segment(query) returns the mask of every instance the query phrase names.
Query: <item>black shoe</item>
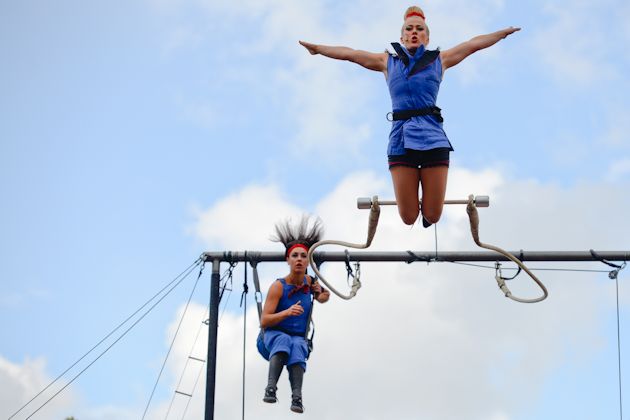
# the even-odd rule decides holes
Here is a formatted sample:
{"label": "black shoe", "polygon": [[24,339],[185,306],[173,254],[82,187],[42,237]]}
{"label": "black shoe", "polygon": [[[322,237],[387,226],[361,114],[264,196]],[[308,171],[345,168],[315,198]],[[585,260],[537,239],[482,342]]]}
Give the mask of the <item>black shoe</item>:
{"label": "black shoe", "polygon": [[265,395],[264,393],[263,401],[267,403],[275,403],[278,401],[276,395],[276,388],[274,387],[267,387],[265,390]]}
{"label": "black shoe", "polygon": [[302,404],[302,398],[300,397],[293,397],[292,399],[292,403],[290,409],[292,411],[296,413],[302,413],[304,412],[304,408]]}
{"label": "black shoe", "polygon": [[425,219],[423,215],[422,218],[422,223],[424,228],[428,228],[429,227],[433,224],[432,223]]}

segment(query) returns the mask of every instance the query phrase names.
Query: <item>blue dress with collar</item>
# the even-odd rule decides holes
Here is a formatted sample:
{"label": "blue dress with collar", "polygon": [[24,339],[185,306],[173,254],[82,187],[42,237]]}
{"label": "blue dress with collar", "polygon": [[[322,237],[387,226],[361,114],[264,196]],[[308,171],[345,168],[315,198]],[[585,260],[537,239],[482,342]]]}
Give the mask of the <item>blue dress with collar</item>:
{"label": "blue dress with collar", "polygon": [[[408,51],[404,46],[391,44],[397,49],[398,55],[389,54],[387,66],[387,81],[394,111],[426,108],[427,107],[435,106],[440,84],[442,79],[442,63],[439,54],[429,63],[418,68],[414,66],[427,51],[422,44],[413,56]],[[405,153],[405,149],[422,150],[428,150],[438,148],[446,148],[453,150],[440,122],[433,115],[425,115],[403,120],[393,121],[389,139],[387,155],[401,155]]]}
{"label": "blue dress with collar", "polygon": [[276,313],[280,312],[287,309],[298,301],[305,310],[301,315],[287,318],[275,325],[264,329],[264,333],[257,341],[258,350],[263,357],[268,360],[276,353],[285,352],[288,356],[287,366],[298,364],[306,371],[306,364],[309,354],[307,342],[305,337],[312,307],[312,292],[306,276],[301,287],[297,287],[286,283],[284,278],[276,279],[282,284],[283,292],[276,309]]}

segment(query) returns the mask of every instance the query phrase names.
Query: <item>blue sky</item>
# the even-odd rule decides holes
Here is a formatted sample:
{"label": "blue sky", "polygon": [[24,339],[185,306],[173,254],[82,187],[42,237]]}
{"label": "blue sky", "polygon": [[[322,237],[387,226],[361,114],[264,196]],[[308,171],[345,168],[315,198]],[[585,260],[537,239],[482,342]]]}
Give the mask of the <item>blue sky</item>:
{"label": "blue sky", "polygon": [[[268,240],[274,222],[306,211],[323,217],[327,238],[359,241],[365,234],[365,216],[353,204],[358,196],[393,197],[385,157],[390,102],[382,75],[345,63],[311,56],[296,43],[299,39],[381,52],[397,38],[407,2],[243,0],[150,0],[126,2],[30,1],[0,3],[0,233],[0,387],[0,414],[6,418],[205,251],[234,250],[280,250]],[[473,36],[513,25],[524,29],[490,49],[478,53],[446,73],[438,101],[445,117],[445,128],[455,148],[447,196],[460,199],[471,193],[491,195],[492,207],[482,210],[481,239],[512,250],[629,250],[627,215],[630,180],[629,5],[619,0],[550,1],[448,0],[421,4],[431,31],[431,46],[446,49]],[[545,303],[523,306],[505,300],[495,288],[491,270],[435,265],[365,264],[362,294],[350,304],[337,299],[318,309],[318,343],[305,381],[305,416],[315,418],[459,418],[508,420],[617,418],[618,404],[614,283],[603,273],[546,273],[542,276],[552,293]],[[189,278],[126,337],[38,415],[42,419],[74,415],[80,420],[141,417],[194,279]],[[242,269],[235,270],[235,287],[220,326],[218,413],[225,419],[239,416],[242,313],[238,306]],[[209,275],[205,273],[152,404],[149,418],[163,418],[207,302]],[[390,208],[386,210],[372,250],[434,249],[433,231],[405,227]],[[266,367],[251,345],[248,351],[247,412],[256,418],[289,417],[286,394],[276,408],[260,402]],[[437,231],[441,250],[473,250],[462,208],[447,209]],[[629,348],[627,273],[621,272],[622,351]],[[280,264],[261,266],[264,287],[286,271]],[[190,407],[191,419],[204,408],[200,386]],[[249,342],[256,336],[255,309],[248,307]],[[526,278],[519,278],[522,293],[537,293]],[[343,277],[343,268],[330,266],[330,277]],[[602,264],[577,264],[575,268],[606,269]]]}

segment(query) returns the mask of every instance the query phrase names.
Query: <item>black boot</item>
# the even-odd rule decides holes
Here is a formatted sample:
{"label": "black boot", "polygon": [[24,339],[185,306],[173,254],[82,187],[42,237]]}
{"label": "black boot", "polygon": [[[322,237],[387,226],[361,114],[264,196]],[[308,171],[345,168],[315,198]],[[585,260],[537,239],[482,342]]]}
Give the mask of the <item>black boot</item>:
{"label": "black boot", "polygon": [[302,386],[304,373],[304,369],[298,364],[294,364],[287,367],[289,374],[289,378],[291,386],[292,392],[292,403],[290,408],[292,412],[300,413],[304,413],[304,408],[302,402]]}
{"label": "black boot", "polygon": [[286,363],[288,359],[288,355],[284,352],[280,352],[275,354],[270,358],[268,378],[268,384],[265,390],[265,394],[262,401],[269,403],[276,403],[277,401],[276,393],[277,387],[277,383],[283,368]]}
{"label": "black boot", "polygon": [[263,399],[264,402],[269,403],[276,403],[277,401],[276,392],[277,388],[275,387],[269,387],[269,386],[265,388],[265,393]]}
{"label": "black boot", "polygon": [[292,403],[290,409],[292,411],[296,413],[302,413],[304,412],[304,408],[302,402],[302,398],[300,397],[292,397]]}

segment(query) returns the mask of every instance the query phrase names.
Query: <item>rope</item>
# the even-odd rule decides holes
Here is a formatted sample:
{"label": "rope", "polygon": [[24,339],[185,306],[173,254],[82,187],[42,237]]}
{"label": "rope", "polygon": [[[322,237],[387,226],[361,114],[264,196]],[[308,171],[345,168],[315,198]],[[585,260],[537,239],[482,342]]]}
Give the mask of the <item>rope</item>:
{"label": "rope", "polygon": [[149,407],[162,374],[175,342],[182,324],[184,318],[187,312],[188,308],[198,284],[200,278],[203,272],[205,265],[205,263],[201,265],[199,273],[197,278],[194,284],[188,299],[172,340],[162,365],[150,396],[144,411],[142,418],[144,420],[148,411]]}
{"label": "rope", "polygon": [[593,257],[603,263],[615,269],[610,271],[608,275],[610,279],[614,279],[616,287],[616,310],[617,332],[618,367],[619,402],[620,419],[623,419],[622,392],[622,380],[621,357],[621,345],[620,322],[619,297],[618,273],[626,267],[626,261],[619,265],[610,262],[604,259],[600,256],[591,248],[590,252]]}
{"label": "rope", "polygon": [[[219,324],[226,310],[232,293],[233,281],[233,272],[238,262],[230,262],[228,268],[221,277],[219,281],[220,283],[223,282],[223,285],[220,285],[219,300],[219,305],[223,304],[223,309],[222,309],[218,319]],[[226,290],[227,289],[229,293],[225,302],[221,301]],[[228,289],[228,281],[230,286]]]}
{"label": "rope", "polygon": [[621,350],[620,327],[619,299],[618,273],[620,268],[618,268],[612,272],[616,273],[614,276],[616,288],[616,305],[617,327],[617,336],[618,358],[618,373],[619,395],[619,403],[620,419],[623,419],[622,394],[622,380],[621,357]]}
{"label": "rope", "polygon": [[[188,367],[190,361],[192,357],[192,354],[195,348],[206,318],[208,310],[204,314],[198,328],[196,335],[190,350],[183,369],[177,384],[176,390],[173,394],[167,411],[165,416],[165,420],[168,419],[170,413],[178,390],[180,389],[185,373]],[[205,363],[205,360],[194,358],[194,360],[202,361],[202,368]]]}
{"label": "rope", "polygon": [[[249,288],[248,285],[248,277],[247,279],[248,269],[246,262],[244,265],[244,274],[243,291],[241,297],[241,305],[243,308],[243,349],[242,372],[242,420],[246,419],[245,418],[245,395],[246,373],[246,344],[247,322],[247,296]],[[244,254],[245,258],[245,261],[247,261],[247,250]]]}
{"label": "rope", "polygon": [[309,249],[308,255],[310,266],[312,267],[315,274],[328,288],[331,291],[341,298],[347,300],[352,299],[357,293],[361,285],[359,276],[354,277],[350,293],[347,295],[341,293],[334,288],[324,277],[320,272],[314,260],[314,252],[317,247],[324,245],[338,245],[358,249],[364,249],[369,247],[375,235],[379,217],[380,215],[380,207],[378,203],[378,198],[375,196],[371,207],[368,224],[368,232],[366,242],[363,244],[359,244],[336,240],[323,240],[316,243]]}
{"label": "rope", "polygon": [[[177,282],[162,296],[111,344],[104,350],[100,354],[65,385],[54,394],[25,419],[29,419],[38,412],[52,400],[70,385],[82,374],[88,369],[115,345],[147,315],[189,275],[195,267],[202,263],[201,259],[197,259],[196,261],[157,293],[111,332],[96,345],[48,385],[34,397],[11,416],[8,420],[12,418],[16,415],[47,389],[51,386],[97,347],[134,316],[168,287],[175,282]],[[176,280],[181,277],[178,281]]]}
{"label": "rope", "polygon": [[474,241],[479,247],[491,250],[503,255],[515,263],[532,278],[537,285],[541,288],[543,295],[537,298],[529,299],[525,299],[513,296],[513,295],[505,283],[505,279],[500,276],[500,268],[497,268],[495,278],[499,287],[507,297],[515,301],[523,303],[534,303],[539,302],[547,298],[548,292],[543,283],[517,258],[508,252],[496,246],[482,243],[479,239],[479,216],[474,201],[474,196],[470,194],[466,210],[469,217],[471,232]]}
{"label": "rope", "polygon": [[[609,270],[580,269],[558,268],[533,268],[529,267],[530,271],[549,271],[572,272],[577,272],[600,273],[609,273]],[[445,261],[452,264],[469,266],[474,267],[487,269],[491,269],[495,270],[497,268],[494,266],[490,266],[479,264],[470,263],[455,261]],[[522,270],[520,267],[516,268],[509,268],[503,268],[503,270]],[[417,260],[423,261],[425,260],[418,257],[417,256]],[[415,256],[412,251],[406,251],[409,253]],[[414,261],[408,261],[409,263]]]}
{"label": "rope", "polygon": [[[201,375],[203,371],[203,364],[199,369],[197,377],[193,386],[193,391],[192,389],[191,395],[195,391],[201,377]],[[188,398],[186,405],[181,418],[184,419],[188,411],[192,398]]]}

